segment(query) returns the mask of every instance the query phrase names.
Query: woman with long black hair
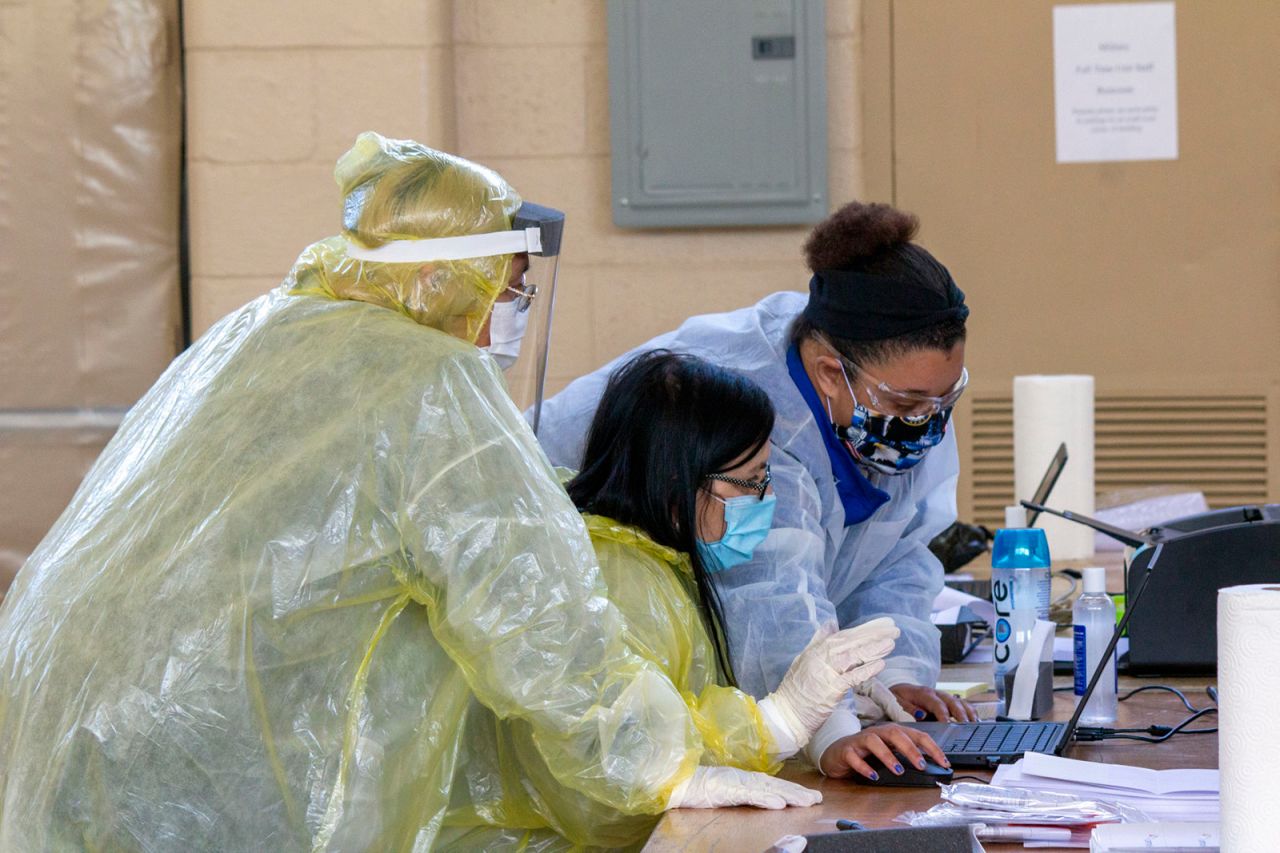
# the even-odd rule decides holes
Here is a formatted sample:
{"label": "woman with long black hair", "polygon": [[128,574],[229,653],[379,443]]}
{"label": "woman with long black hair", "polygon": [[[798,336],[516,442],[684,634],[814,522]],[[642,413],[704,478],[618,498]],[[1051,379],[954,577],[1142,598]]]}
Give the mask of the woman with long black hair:
{"label": "woman with long black hair", "polygon": [[[702,762],[766,772],[803,747],[834,707],[836,682],[828,678],[822,687],[799,684],[814,674],[798,661],[776,692],[758,701],[736,689],[721,606],[711,576],[748,560],[770,531],[776,497],[772,494],[769,459],[774,410],[766,393],[751,380],[693,356],[658,350],[639,355],[612,374],[589,430],[581,471],[567,484],[568,494],[584,515],[611,597],[628,621],[635,644],[666,670],[680,691],[696,696],[704,743],[715,746]],[[898,635],[890,620],[881,618],[852,630],[868,638]],[[810,645],[810,651],[844,635],[823,630]],[[871,680],[865,673],[849,683],[853,688]]]}

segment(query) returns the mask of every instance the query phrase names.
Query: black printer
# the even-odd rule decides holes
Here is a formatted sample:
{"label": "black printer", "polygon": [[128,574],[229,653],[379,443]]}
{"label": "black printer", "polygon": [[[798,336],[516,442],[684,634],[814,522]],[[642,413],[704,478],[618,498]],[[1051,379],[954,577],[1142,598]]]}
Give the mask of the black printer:
{"label": "black printer", "polygon": [[1216,617],[1218,588],[1247,584],[1280,583],[1280,504],[1235,507],[1179,518],[1150,529],[1143,538],[1147,539],[1130,558],[1126,572],[1126,596],[1129,601],[1149,568],[1151,579],[1128,625],[1129,646],[1127,671],[1134,674],[1198,674],[1215,672],[1217,647]]}
{"label": "black printer", "polygon": [[1051,509],[1034,502],[1022,501],[1022,505],[1034,510],[1048,512],[1088,526],[1137,549],[1126,564],[1126,601],[1131,604],[1146,575],[1150,581],[1129,616],[1127,672],[1133,674],[1214,674],[1217,664],[1217,590],[1229,586],[1280,582],[1280,504],[1240,506],[1182,517],[1137,534],[1076,513]]}

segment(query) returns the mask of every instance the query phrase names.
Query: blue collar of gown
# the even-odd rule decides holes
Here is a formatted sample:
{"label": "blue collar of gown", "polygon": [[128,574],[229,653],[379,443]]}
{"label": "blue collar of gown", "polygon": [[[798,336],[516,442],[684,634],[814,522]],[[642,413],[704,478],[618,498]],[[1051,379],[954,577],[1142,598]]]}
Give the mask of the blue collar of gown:
{"label": "blue collar of gown", "polygon": [[793,344],[788,350],[786,359],[790,376],[814,416],[830,461],[837,492],[844,509],[844,526],[850,526],[864,521],[891,498],[888,493],[872,485],[836,434],[825,409],[805,370],[797,347]]}

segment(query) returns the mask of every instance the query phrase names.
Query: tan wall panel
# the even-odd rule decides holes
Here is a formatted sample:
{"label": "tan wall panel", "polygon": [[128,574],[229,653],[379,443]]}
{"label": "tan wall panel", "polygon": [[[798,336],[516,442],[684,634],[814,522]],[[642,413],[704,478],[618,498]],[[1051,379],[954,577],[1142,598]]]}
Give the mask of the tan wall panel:
{"label": "tan wall panel", "polygon": [[0,5],[0,276],[0,411],[130,406],[173,357],[180,335],[178,252],[180,65],[175,2],[154,0],[123,7],[66,0],[18,0]]}
{"label": "tan wall panel", "polygon": [[0,431],[0,519],[4,520],[0,539],[0,598],[30,552],[40,541],[65,508],[82,480],[113,433],[111,429],[61,429],[54,431]]}
{"label": "tan wall panel", "polygon": [[[921,240],[949,266],[973,307],[967,353],[975,392],[1007,393],[1015,373],[1094,373],[1099,394],[1123,394],[1164,386],[1194,395],[1234,386],[1273,396],[1280,387],[1280,87],[1275,57],[1280,54],[1280,5],[1260,0],[1177,3],[1179,158],[1173,161],[1059,165],[1055,159],[1051,0],[901,0],[868,3],[864,10],[868,182],[923,218]],[[1280,499],[1274,484],[1280,476],[1280,418],[1269,423],[1271,499]],[[964,407],[957,414],[964,470],[969,470]],[[961,474],[961,514],[972,504],[967,474]]]}
{"label": "tan wall panel", "polygon": [[1177,12],[1180,159],[1172,162],[1055,164],[1051,3],[1046,0],[945,0],[893,4],[893,79],[896,202],[922,215],[922,241],[949,265],[972,305],[970,370],[991,377],[1034,372],[1083,372],[1134,382],[1174,375],[1205,383],[1244,370],[1276,376],[1280,347],[1280,86],[1275,57],[1280,49],[1280,4],[1179,2]]}
{"label": "tan wall panel", "polygon": [[0,4],[0,591],[64,506],[121,415],[154,381],[179,349],[182,325],[179,262],[182,73],[177,0],[107,3],[84,0],[10,0]]}

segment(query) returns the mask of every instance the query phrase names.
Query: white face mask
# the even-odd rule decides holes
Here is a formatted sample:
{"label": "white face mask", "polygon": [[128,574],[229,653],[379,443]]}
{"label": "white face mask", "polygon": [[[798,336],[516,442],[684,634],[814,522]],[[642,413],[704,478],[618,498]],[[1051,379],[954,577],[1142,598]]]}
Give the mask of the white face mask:
{"label": "white face mask", "polygon": [[518,311],[518,299],[505,302],[496,302],[491,313],[490,326],[490,345],[482,348],[494,358],[502,370],[507,370],[514,365],[519,355],[520,346],[526,330],[529,311]]}

